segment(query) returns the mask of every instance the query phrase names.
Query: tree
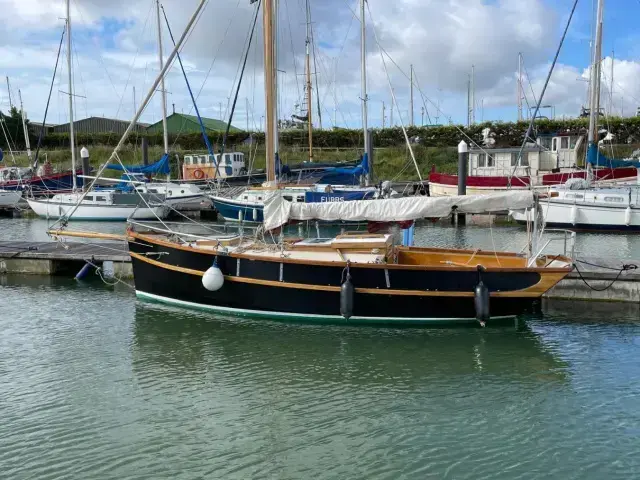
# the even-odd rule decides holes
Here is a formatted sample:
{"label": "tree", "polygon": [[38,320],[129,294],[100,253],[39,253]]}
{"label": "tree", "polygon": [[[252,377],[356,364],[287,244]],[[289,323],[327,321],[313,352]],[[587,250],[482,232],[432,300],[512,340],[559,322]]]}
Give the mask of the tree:
{"label": "tree", "polygon": [[[10,141],[10,148],[13,149],[23,150],[26,148],[22,123],[22,113],[15,106],[10,109],[9,116],[1,111],[0,112],[0,121],[2,121],[4,129]],[[4,133],[2,133],[0,128],[0,147],[7,151],[8,149],[7,140]],[[29,128],[29,121],[27,118],[26,123]]]}

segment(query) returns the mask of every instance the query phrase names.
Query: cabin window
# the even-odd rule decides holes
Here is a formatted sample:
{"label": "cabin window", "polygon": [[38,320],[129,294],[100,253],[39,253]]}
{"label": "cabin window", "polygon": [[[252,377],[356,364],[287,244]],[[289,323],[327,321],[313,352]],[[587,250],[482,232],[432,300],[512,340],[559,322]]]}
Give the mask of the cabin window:
{"label": "cabin window", "polygon": [[181,190],[181,194],[184,194],[186,192],[183,190]]}
{"label": "cabin window", "polygon": [[495,160],[493,156],[489,155],[487,155],[487,167],[493,167],[495,163]]}
{"label": "cabin window", "polygon": [[477,166],[480,167],[485,167],[486,163],[486,154],[482,153],[483,154],[478,154],[477,161]]}
{"label": "cabin window", "polygon": [[573,199],[575,198],[575,194],[566,194],[565,197],[565,199]]}
{"label": "cabin window", "polygon": [[[529,166],[528,157],[528,152],[523,152],[521,158],[520,166]],[[518,158],[519,156],[517,152],[513,152],[511,155],[511,166],[513,167],[518,166]]]}
{"label": "cabin window", "polygon": [[541,137],[540,139],[540,143],[541,147],[548,150],[551,149],[552,145],[552,139],[549,137]]}
{"label": "cabin window", "polygon": [[258,201],[262,201],[263,199],[262,195],[261,197],[260,195],[258,198]]}
{"label": "cabin window", "polygon": [[243,198],[244,200],[248,200],[248,196],[246,194]]}
{"label": "cabin window", "polygon": [[284,198],[284,199],[290,202],[292,202],[293,201],[293,197],[291,196],[286,195],[282,197]]}
{"label": "cabin window", "polygon": [[624,203],[624,199],[621,197],[617,197],[605,196],[604,199],[605,202]]}
{"label": "cabin window", "polygon": [[297,202],[304,202],[304,196],[298,196],[297,198]]}
{"label": "cabin window", "polygon": [[569,147],[569,137],[562,137],[561,140],[561,149],[568,149]]}
{"label": "cabin window", "polygon": [[558,150],[558,140],[557,138],[553,138],[552,145],[552,151],[554,151],[554,152]]}
{"label": "cabin window", "polygon": [[571,137],[570,138],[570,147],[571,149],[575,149],[577,142],[577,141],[579,137],[573,136]]}
{"label": "cabin window", "polygon": [[106,202],[107,200],[108,199],[104,196],[96,196],[93,198],[97,201],[102,202]]}

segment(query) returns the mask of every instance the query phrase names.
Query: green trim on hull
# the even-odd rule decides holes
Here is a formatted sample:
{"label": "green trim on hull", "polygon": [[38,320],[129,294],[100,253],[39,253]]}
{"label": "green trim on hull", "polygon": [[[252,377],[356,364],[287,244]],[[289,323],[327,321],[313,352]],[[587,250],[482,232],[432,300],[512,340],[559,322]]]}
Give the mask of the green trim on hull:
{"label": "green trim on hull", "polygon": [[[257,310],[241,309],[220,306],[200,304],[156,295],[136,290],[136,296],[141,299],[156,303],[168,304],[197,310],[243,317],[276,321],[354,326],[355,325],[370,325],[400,327],[470,325],[480,326],[476,318],[416,318],[398,317],[394,318],[376,317],[359,317],[355,316],[346,321],[342,316],[332,315],[302,314],[283,312],[269,312]],[[492,325],[515,319],[515,315],[492,317],[490,321]]]}

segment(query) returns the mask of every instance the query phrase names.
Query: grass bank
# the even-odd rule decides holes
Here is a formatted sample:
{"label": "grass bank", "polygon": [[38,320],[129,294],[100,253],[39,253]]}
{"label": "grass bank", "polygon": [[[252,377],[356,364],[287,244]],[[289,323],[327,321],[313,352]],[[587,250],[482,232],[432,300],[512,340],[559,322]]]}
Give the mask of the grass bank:
{"label": "grass bank", "polygon": [[[376,148],[374,152],[374,171],[377,179],[386,180],[417,180],[418,176],[408,148],[404,147],[388,147],[384,148]],[[428,147],[417,145],[412,147],[418,166],[423,178],[427,178],[430,170],[435,165],[438,171],[454,173],[457,167],[457,152],[455,147]],[[358,160],[361,154],[360,149],[334,148],[319,148],[314,150],[314,161],[324,163]],[[70,169],[71,165],[70,152],[65,149],[55,149],[41,152],[40,159],[46,158],[58,169]],[[308,160],[308,150],[300,147],[290,146],[281,148],[280,156],[284,164],[297,164]],[[265,168],[265,149],[261,146],[250,151],[251,147],[244,145],[233,149],[245,153],[247,161],[254,158],[253,168],[260,169]],[[89,149],[91,164],[95,169],[107,162],[114,148],[106,146],[93,146]],[[135,165],[143,163],[141,149],[127,145],[119,154],[120,158],[125,165]],[[172,149],[172,176],[177,177],[177,163],[175,154],[182,158],[187,153],[206,153],[202,151],[187,151],[179,147]],[[149,161],[153,162],[160,158],[163,152],[162,147],[152,146],[149,150]],[[16,164],[22,166],[30,165],[26,155],[15,156]],[[119,177],[120,173],[116,171],[108,171],[108,176]],[[11,158],[7,155],[4,160],[7,165],[13,164]],[[77,157],[79,163],[79,153]]]}

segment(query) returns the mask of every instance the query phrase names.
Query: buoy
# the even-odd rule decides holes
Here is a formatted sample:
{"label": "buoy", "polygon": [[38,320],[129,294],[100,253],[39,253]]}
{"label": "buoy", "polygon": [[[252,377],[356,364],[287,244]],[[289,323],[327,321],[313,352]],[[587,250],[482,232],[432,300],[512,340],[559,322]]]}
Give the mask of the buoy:
{"label": "buoy", "polygon": [[632,212],[631,207],[627,207],[625,211],[625,222],[626,226],[629,226],[631,223],[631,218]]}
{"label": "buoy", "polygon": [[474,302],[476,318],[482,327],[484,327],[486,323],[490,318],[490,297],[489,290],[480,277],[481,273],[484,269],[482,266],[478,265],[478,273],[479,281],[474,290]]}
{"label": "buoy", "polygon": [[351,277],[347,269],[347,273],[345,281],[341,284],[340,299],[340,313],[347,321],[351,317],[353,313],[354,295],[354,287],[351,281]]}
{"label": "buoy", "polygon": [[208,268],[203,276],[202,281],[204,288],[210,291],[217,291],[223,286],[224,282],[224,276],[217,264],[217,257],[214,261],[212,266]]}
{"label": "buoy", "polygon": [[76,275],[74,278],[76,279],[74,280],[80,280],[84,279],[89,272],[89,271],[92,266],[91,264],[87,262]]}
{"label": "buoy", "polygon": [[577,222],[578,216],[578,210],[576,205],[573,205],[571,210],[570,219],[571,223],[575,226]]}

